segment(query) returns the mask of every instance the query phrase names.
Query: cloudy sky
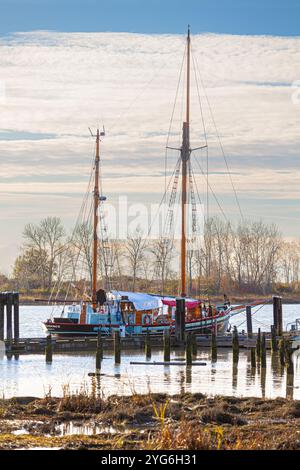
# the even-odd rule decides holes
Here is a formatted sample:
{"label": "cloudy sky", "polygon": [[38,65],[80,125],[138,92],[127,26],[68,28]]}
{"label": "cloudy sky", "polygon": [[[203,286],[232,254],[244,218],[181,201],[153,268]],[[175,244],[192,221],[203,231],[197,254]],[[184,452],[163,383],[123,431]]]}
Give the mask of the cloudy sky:
{"label": "cloudy sky", "polygon": [[[10,9],[12,4],[37,4],[30,2],[0,0],[7,14],[5,26],[1,25],[0,49],[0,271],[7,272],[22,241],[21,232],[26,221],[35,222],[48,215],[59,215],[69,229],[75,221],[88,180],[94,148],[88,129],[105,124],[106,136],[102,144],[104,191],[113,203],[120,196],[128,196],[130,202],[148,204],[160,201],[164,188],[164,163],[165,147],[179,74],[185,47],[185,37],[172,22],[165,30],[161,24],[155,32],[145,24],[144,33],[128,24],[127,31],[136,30],[140,32],[123,32],[118,23],[103,27],[104,32],[89,31],[84,17],[82,32],[76,22],[66,23],[65,32],[61,23],[50,22],[51,15],[34,19],[29,15],[18,15],[14,21]],[[238,220],[238,210],[205,95],[207,95],[228,161],[243,213],[248,218],[276,222],[285,236],[298,236],[300,232],[300,170],[299,163],[300,121],[300,53],[300,40],[292,26],[288,31],[284,20],[280,29],[276,17],[262,36],[262,24],[249,21],[250,30],[236,31],[228,21],[203,33],[198,23],[195,27],[192,42],[193,58],[198,67],[198,82],[208,138],[209,152],[210,182],[228,218]],[[192,144],[196,147],[204,143],[203,131],[196,82],[192,79]],[[174,115],[170,145],[179,143],[182,114],[182,93],[180,88]],[[176,157],[176,152],[169,152],[170,169]],[[218,213],[218,209],[212,202],[211,213]],[[204,186],[199,176],[199,187]],[[273,2],[277,9],[280,2]]]}

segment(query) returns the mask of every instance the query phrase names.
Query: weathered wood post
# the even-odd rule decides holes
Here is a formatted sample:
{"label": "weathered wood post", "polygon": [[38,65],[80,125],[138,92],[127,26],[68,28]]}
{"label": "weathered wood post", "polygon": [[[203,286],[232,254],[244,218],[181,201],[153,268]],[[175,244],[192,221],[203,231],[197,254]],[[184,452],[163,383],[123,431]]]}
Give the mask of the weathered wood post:
{"label": "weathered wood post", "polygon": [[281,367],[284,367],[285,363],[286,349],[285,345],[285,341],[282,337],[279,341],[279,355],[280,363]]}
{"label": "weathered wood post", "polygon": [[278,351],[278,347],[276,333],[275,326],[273,325],[271,325],[271,344],[272,352],[276,352]]}
{"label": "weathered wood post", "polygon": [[251,347],[250,352],[251,368],[254,369],[256,368],[256,349],[255,347]]}
{"label": "weathered wood post", "polygon": [[120,364],[121,362],[121,345],[120,336],[120,332],[119,330],[115,330],[114,333],[114,352],[115,364]]}
{"label": "weathered wood post", "polygon": [[247,326],[247,332],[248,338],[252,338],[253,337],[252,320],[252,309],[250,305],[247,305],[246,308]]}
{"label": "weathered wood post", "polygon": [[51,334],[49,335],[47,335],[46,340],[45,357],[46,363],[52,363],[52,338]]}
{"label": "weathered wood post", "polygon": [[216,333],[216,329],[213,327],[212,326],[211,333],[211,361],[215,363],[216,361],[217,363],[217,348]]}
{"label": "weathered wood post", "polygon": [[12,293],[7,293],[6,296],[6,313],[7,317],[6,326],[7,333],[6,338],[9,343],[13,342],[12,341],[13,334],[12,333]]}
{"label": "weathered wood post", "polygon": [[164,355],[164,362],[170,362],[170,330],[167,328],[165,328],[163,333],[163,337]]}
{"label": "weathered wood post", "polygon": [[185,330],[185,298],[176,298],[175,322],[175,337],[177,342],[182,343],[184,342]]}
{"label": "weathered wood post", "polygon": [[261,382],[261,386],[262,398],[265,398],[266,384],[266,367],[262,367],[261,370],[260,376]]}
{"label": "weathered wood post", "polygon": [[287,340],[285,349],[286,357],[286,369],[287,375],[294,375],[294,365],[292,356],[293,354],[293,350],[291,346],[291,342]]}
{"label": "weathered wood post", "polygon": [[3,341],[4,339],[4,315],[5,295],[2,293],[0,293],[0,341]]}
{"label": "weathered wood post", "polygon": [[282,298],[279,296],[273,296],[273,321],[275,329],[276,334],[277,336],[281,336],[283,327],[282,322]]}
{"label": "weathered wood post", "polygon": [[147,332],[145,340],[145,354],[147,359],[151,359],[151,353],[152,355],[151,348],[151,338],[149,332],[149,330],[147,330]]}
{"label": "weathered wood post", "polygon": [[278,319],[278,336],[282,336],[283,330],[283,321],[282,304],[282,299],[280,296],[279,302]]}
{"label": "weathered wood post", "polygon": [[96,358],[96,370],[100,370],[101,368],[101,362],[103,358],[103,348],[101,332],[101,328],[99,328],[98,331],[97,339]]}
{"label": "weathered wood post", "polygon": [[286,355],[286,397],[292,399],[293,399],[294,381],[294,371],[293,354],[293,350],[291,346],[291,342],[287,340],[285,349]]}
{"label": "weathered wood post", "polygon": [[259,361],[261,350],[261,331],[259,327],[258,330],[258,331],[256,343],[256,352],[257,358]]}
{"label": "weathered wood post", "polygon": [[196,333],[193,333],[192,336],[192,352],[193,360],[196,360],[197,358],[197,342]]}
{"label": "weathered wood post", "polygon": [[186,365],[192,365],[192,337],[191,333],[188,333],[186,336]]}
{"label": "weathered wood post", "polygon": [[261,368],[266,368],[266,340],[265,333],[263,332],[261,340],[260,361],[261,359]]}
{"label": "weathered wood post", "polygon": [[232,339],[233,357],[233,361],[234,363],[238,363],[239,357],[239,341],[237,328],[235,325],[234,327]]}
{"label": "weathered wood post", "polygon": [[20,334],[19,325],[19,293],[15,292],[12,294],[13,300],[13,308],[14,328],[14,340],[17,344],[19,340],[19,332]]}

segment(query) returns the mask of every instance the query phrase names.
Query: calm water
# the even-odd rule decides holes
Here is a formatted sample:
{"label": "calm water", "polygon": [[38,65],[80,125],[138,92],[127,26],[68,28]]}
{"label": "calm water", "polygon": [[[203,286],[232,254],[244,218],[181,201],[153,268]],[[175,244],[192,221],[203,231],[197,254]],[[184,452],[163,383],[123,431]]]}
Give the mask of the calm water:
{"label": "calm water", "polygon": [[[198,352],[198,360],[207,362],[207,366],[195,366],[189,369],[184,365],[165,366],[151,365],[131,365],[130,361],[144,361],[144,355],[137,351],[123,353],[120,366],[115,366],[112,355],[105,355],[102,365],[101,376],[97,381],[97,386],[105,396],[113,393],[130,394],[134,392],[160,392],[177,393],[185,391],[206,393],[212,395],[218,394],[242,396],[261,396],[272,397],[289,395],[300,400],[300,355],[294,355],[295,369],[294,387],[287,387],[285,373],[280,370],[277,363],[268,356],[266,375],[257,368],[255,372],[251,371],[248,352],[241,349],[238,370],[232,366],[232,354],[230,350],[219,349],[217,365],[211,364],[208,350],[204,349]],[[44,355],[22,355],[17,359],[0,355],[0,393],[7,397],[21,395],[43,396],[50,391],[53,396],[61,395],[64,386],[69,385],[74,392],[82,387],[91,387],[92,380],[87,374],[94,371],[95,363],[94,354],[86,353],[84,354],[54,354],[52,366],[45,364]],[[21,337],[44,336],[41,322],[49,317],[53,307],[27,307],[21,307]],[[255,331],[259,326],[262,330],[269,330],[272,322],[272,307],[268,305],[260,309],[253,317],[253,326]],[[300,305],[284,305],[284,324],[290,323],[300,316]],[[240,314],[232,319],[232,324],[237,326],[240,331],[245,328],[245,314]],[[162,361],[162,353],[156,350],[152,355],[152,360]],[[181,352],[173,352],[173,358],[183,357]]]}

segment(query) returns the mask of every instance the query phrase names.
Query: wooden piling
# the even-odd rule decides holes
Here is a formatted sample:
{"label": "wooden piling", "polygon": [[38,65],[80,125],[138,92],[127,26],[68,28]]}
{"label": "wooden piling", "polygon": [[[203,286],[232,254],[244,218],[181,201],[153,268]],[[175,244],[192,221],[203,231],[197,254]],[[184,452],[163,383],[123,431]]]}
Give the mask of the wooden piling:
{"label": "wooden piling", "polygon": [[16,292],[14,292],[12,296],[13,304],[13,308],[14,328],[14,342],[17,343],[18,343],[19,339],[19,331],[20,333],[19,326],[19,294]]}
{"label": "wooden piling", "polygon": [[293,376],[294,374],[294,365],[292,356],[293,354],[293,350],[291,346],[291,342],[287,340],[285,349],[286,359],[286,369],[287,375]]}
{"label": "wooden piling", "polygon": [[215,363],[216,361],[217,363],[217,348],[216,333],[215,328],[212,328],[211,333],[211,361]]}
{"label": "wooden piling", "polygon": [[294,385],[294,373],[293,352],[292,345],[290,341],[288,341],[287,340],[285,349],[286,357],[286,398],[293,399]]}
{"label": "wooden piling", "polygon": [[278,319],[278,336],[282,336],[283,330],[283,321],[282,304],[282,299],[281,296],[279,302]]}
{"label": "wooden piling", "polygon": [[120,334],[119,330],[115,330],[114,333],[114,352],[115,364],[120,364],[121,362],[121,349],[120,338]]}
{"label": "wooden piling", "polygon": [[256,368],[256,348],[252,347],[250,350],[250,356],[251,364],[251,368],[254,369]]}
{"label": "wooden piling", "polygon": [[275,327],[274,325],[271,325],[271,346],[272,352],[277,352],[278,350],[278,346]]}
{"label": "wooden piling", "polygon": [[185,298],[176,298],[175,322],[175,337],[177,342],[182,343],[184,342],[185,332]]}
{"label": "wooden piling", "polygon": [[286,354],[285,347],[285,341],[282,337],[279,341],[279,354],[280,364],[283,368],[285,364],[285,358]]}
{"label": "wooden piling", "polygon": [[250,305],[247,305],[246,308],[247,326],[247,332],[248,338],[252,338],[253,337],[252,320],[252,309]]}
{"label": "wooden piling", "polygon": [[12,298],[12,293],[7,293],[6,298],[6,320],[7,318],[6,325],[6,338],[9,343],[13,342],[12,341],[13,336],[12,327],[12,302],[13,296]]}
{"label": "wooden piling", "polygon": [[188,333],[186,336],[186,365],[192,365],[192,337],[191,333]]}
{"label": "wooden piling", "polygon": [[47,335],[46,340],[45,357],[46,363],[52,363],[52,338],[51,334],[49,335]]}
{"label": "wooden piling", "polygon": [[260,357],[261,364],[261,368],[266,368],[266,340],[265,333],[263,332],[261,340]]}
{"label": "wooden piling", "polygon": [[261,331],[259,327],[258,330],[258,331],[256,343],[256,352],[257,358],[259,361],[261,350]]}
{"label": "wooden piling", "polygon": [[276,335],[278,336],[282,336],[282,331],[283,327],[282,322],[283,324],[282,313],[282,298],[279,296],[273,296],[273,322],[275,329]]}
{"label": "wooden piling", "polygon": [[164,356],[164,362],[170,362],[170,330],[167,328],[165,328],[163,334],[163,338]]}
{"label": "wooden piling", "polygon": [[101,332],[101,328],[99,328],[98,331],[97,341],[96,356],[96,370],[100,370],[101,368],[101,362],[103,358],[103,348]]}
{"label": "wooden piling", "polygon": [[3,341],[4,339],[4,311],[5,299],[5,295],[2,293],[0,293],[0,341]]}
{"label": "wooden piling", "polygon": [[145,340],[145,353],[146,359],[151,359],[152,352],[151,349],[151,338],[149,332],[149,330],[147,330],[147,332]]}
{"label": "wooden piling", "polygon": [[232,340],[233,356],[233,362],[236,363],[238,362],[239,358],[239,341],[237,328],[235,325],[234,327]]}
{"label": "wooden piling", "polygon": [[192,352],[193,360],[196,360],[197,358],[197,341],[196,334],[194,333],[192,333]]}

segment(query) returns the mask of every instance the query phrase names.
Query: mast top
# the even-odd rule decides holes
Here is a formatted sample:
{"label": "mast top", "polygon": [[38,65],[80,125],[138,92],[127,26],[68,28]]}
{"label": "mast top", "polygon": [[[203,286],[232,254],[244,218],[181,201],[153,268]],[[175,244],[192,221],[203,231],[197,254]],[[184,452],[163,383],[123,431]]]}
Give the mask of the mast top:
{"label": "mast top", "polygon": [[187,38],[189,42],[190,39],[190,26],[188,23],[188,33]]}

